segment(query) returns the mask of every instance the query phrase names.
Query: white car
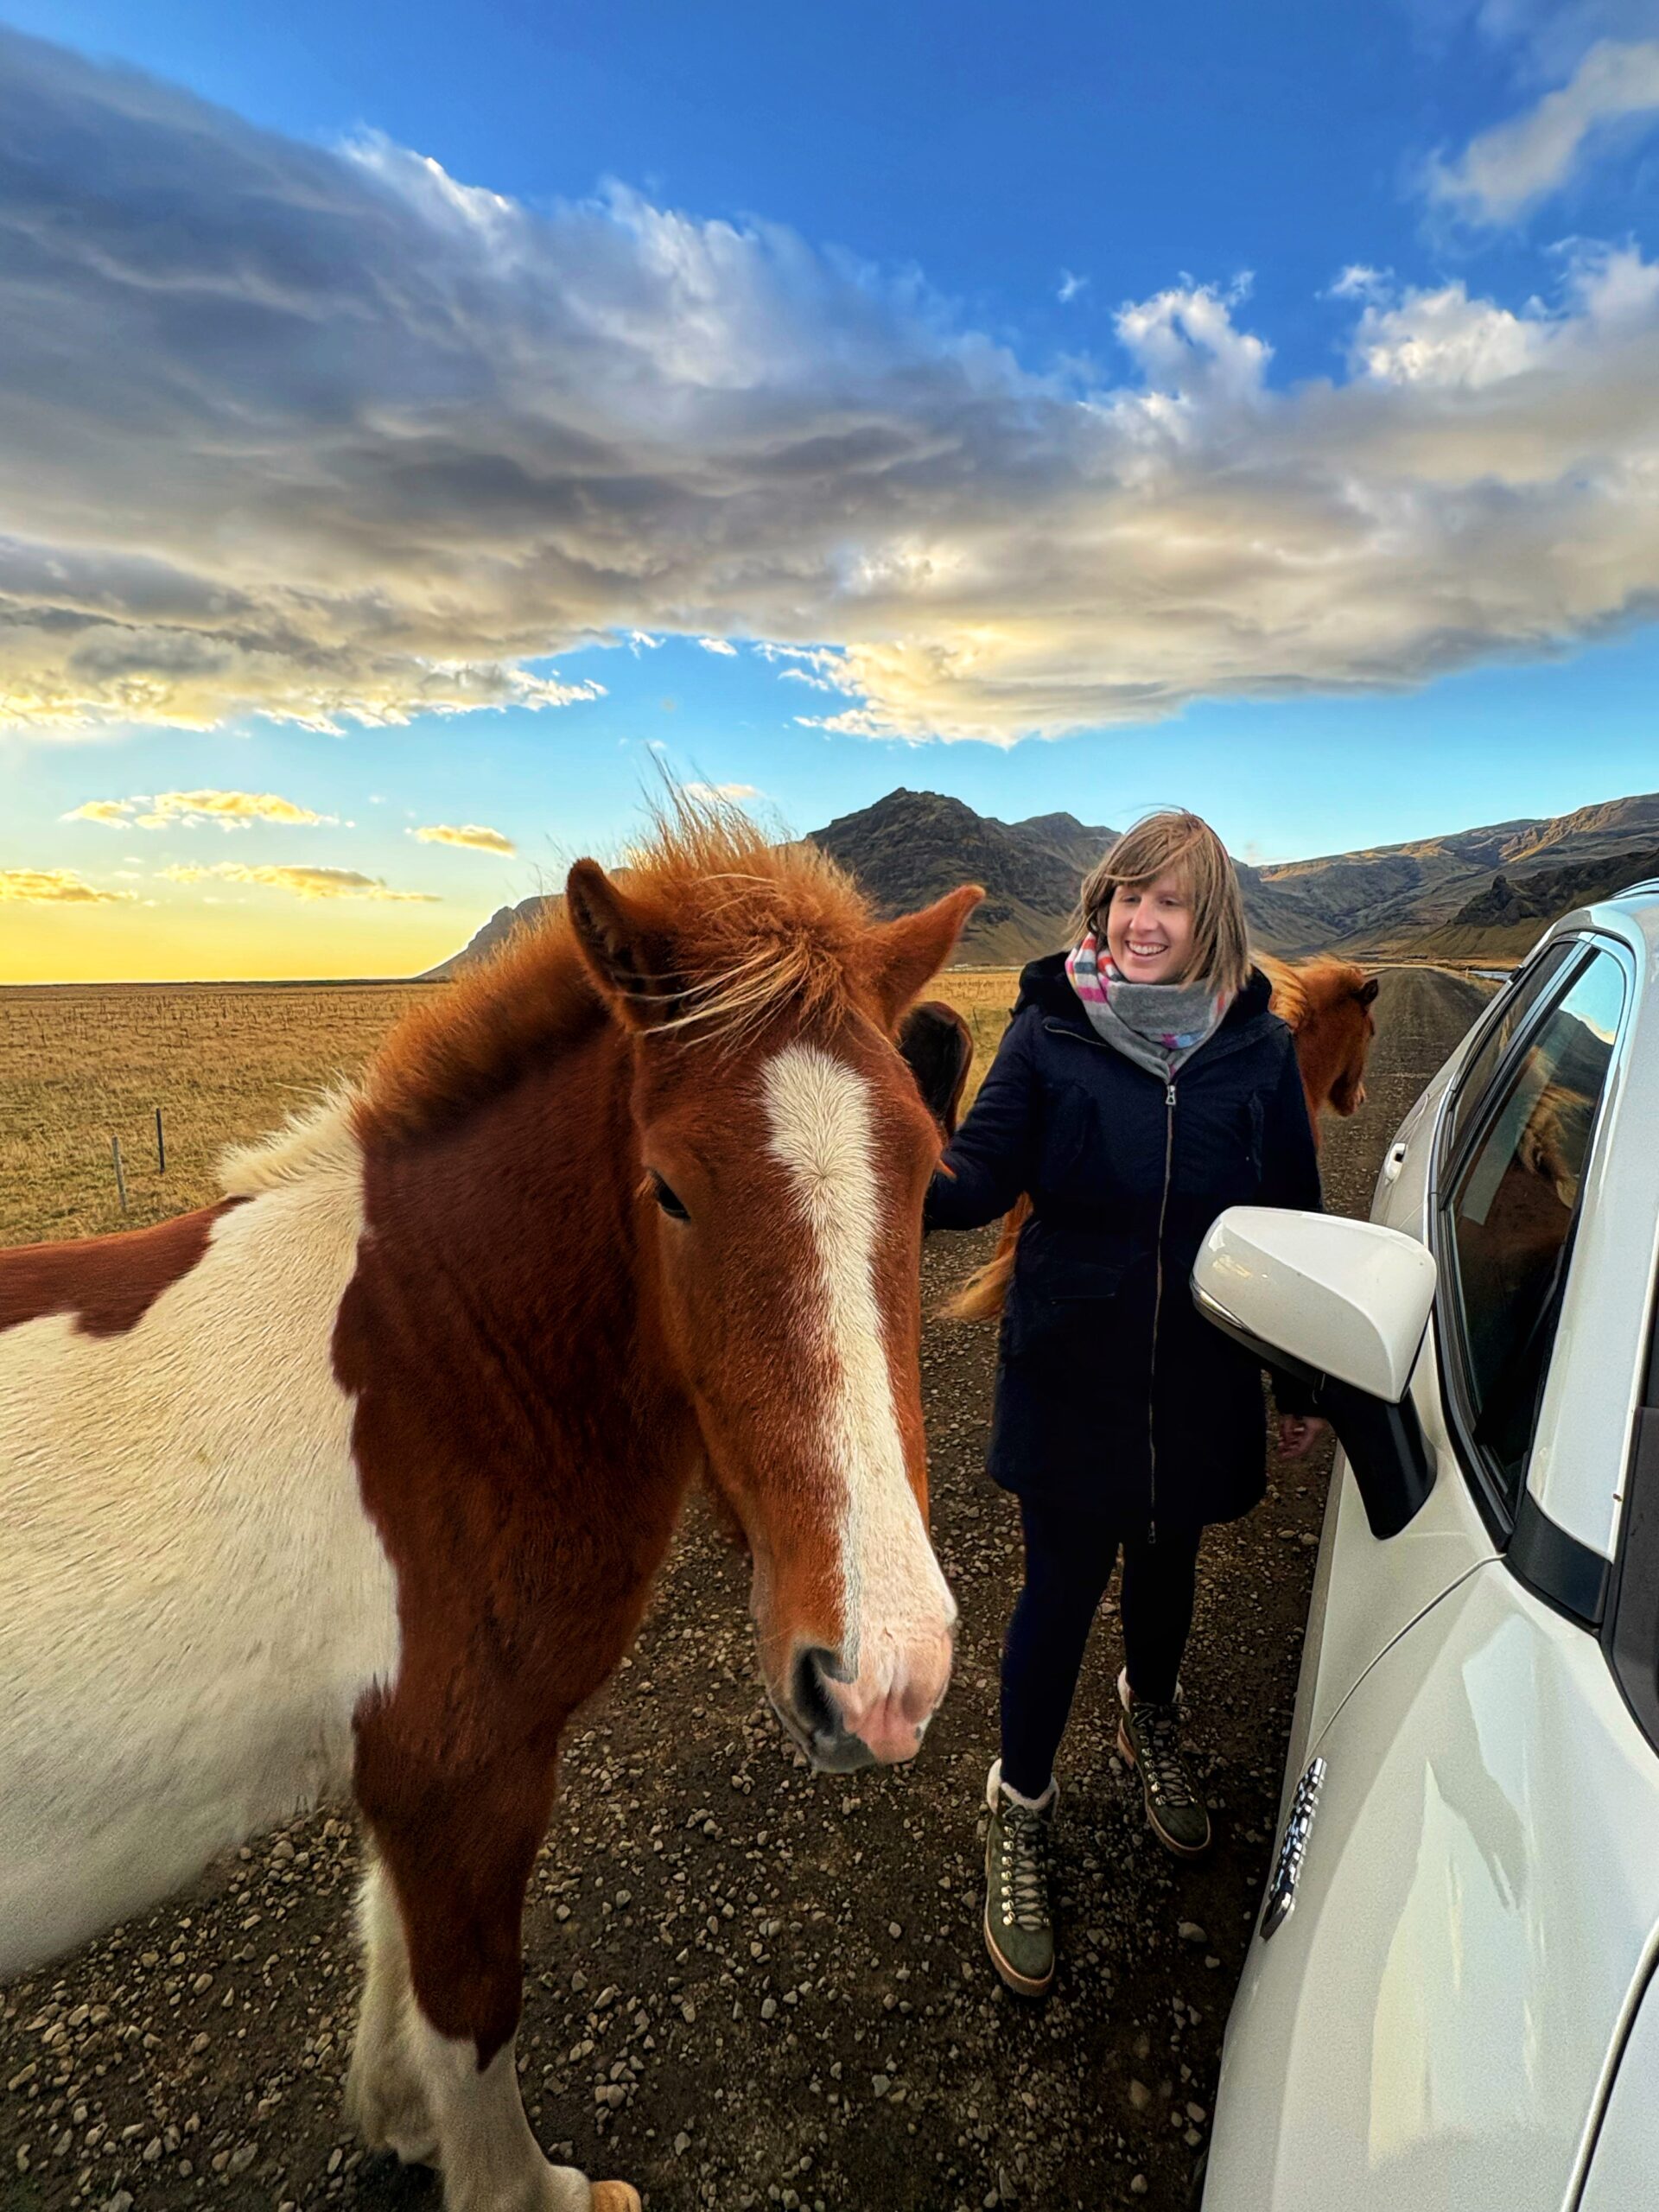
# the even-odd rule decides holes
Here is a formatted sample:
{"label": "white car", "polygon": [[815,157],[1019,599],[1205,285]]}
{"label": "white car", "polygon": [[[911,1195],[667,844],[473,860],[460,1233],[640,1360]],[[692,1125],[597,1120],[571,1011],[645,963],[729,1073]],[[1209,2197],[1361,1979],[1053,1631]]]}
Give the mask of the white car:
{"label": "white car", "polygon": [[1274,1364],[1314,1375],[1341,1444],[1327,1507],[1290,1744],[1278,1853],[1229,2025],[1202,2202],[1205,2212],[1632,2212],[1659,2205],[1659,880],[1556,923],[1408,1116],[1383,1165],[1370,1223],[1236,1208],[1218,1219],[1194,1272],[1193,1293],[1210,1316]]}

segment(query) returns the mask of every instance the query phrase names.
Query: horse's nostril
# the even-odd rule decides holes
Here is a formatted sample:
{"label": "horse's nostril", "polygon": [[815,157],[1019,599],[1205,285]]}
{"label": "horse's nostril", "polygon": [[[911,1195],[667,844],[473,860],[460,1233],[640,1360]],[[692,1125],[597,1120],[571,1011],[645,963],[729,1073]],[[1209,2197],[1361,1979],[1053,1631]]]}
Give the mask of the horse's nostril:
{"label": "horse's nostril", "polygon": [[815,1737],[828,1738],[841,1733],[842,1721],[826,1688],[826,1678],[833,1675],[835,1655],[819,1646],[804,1650],[797,1658],[793,1669],[791,1688],[792,1700],[798,1718]]}

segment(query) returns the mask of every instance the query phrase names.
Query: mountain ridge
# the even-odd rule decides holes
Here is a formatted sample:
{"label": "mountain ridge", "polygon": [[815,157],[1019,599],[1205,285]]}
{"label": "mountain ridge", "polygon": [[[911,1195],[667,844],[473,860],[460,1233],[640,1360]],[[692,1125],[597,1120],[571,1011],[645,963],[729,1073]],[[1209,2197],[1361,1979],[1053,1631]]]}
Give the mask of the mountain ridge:
{"label": "mountain ridge", "polygon": [[[1397,843],[1260,866],[1236,861],[1253,941],[1262,950],[1294,959],[1324,951],[1359,958],[1424,957],[1506,960],[1522,955],[1554,915],[1610,893],[1659,868],[1659,792],[1595,802],[1553,817],[1520,817]],[[1060,810],[1004,823],[951,796],[899,787],[868,806],[835,819],[807,838],[854,874],[883,916],[912,910],[968,880],[982,882],[988,896],[963,931],[958,965],[1013,966],[1065,943],[1079,882],[1117,832]],[[461,972],[497,950],[514,931],[559,905],[556,893],[498,908],[464,948],[426,975],[438,980]]]}

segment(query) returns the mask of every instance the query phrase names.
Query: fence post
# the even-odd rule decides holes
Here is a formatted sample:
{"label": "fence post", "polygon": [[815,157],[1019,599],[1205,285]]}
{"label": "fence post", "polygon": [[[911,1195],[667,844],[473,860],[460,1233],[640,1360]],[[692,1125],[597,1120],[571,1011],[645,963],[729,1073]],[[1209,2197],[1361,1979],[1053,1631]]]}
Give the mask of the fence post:
{"label": "fence post", "polygon": [[113,1161],[121,1210],[124,1214],[128,1211],[126,1189],[124,1173],[121,1150],[118,1135],[112,1135],[111,1141]]}
{"label": "fence post", "polygon": [[158,1105],[155,1109],[156,1136],[157,1156],[157,1173],[164,1175],[166,1167],[165,1147],[162,1109]]}

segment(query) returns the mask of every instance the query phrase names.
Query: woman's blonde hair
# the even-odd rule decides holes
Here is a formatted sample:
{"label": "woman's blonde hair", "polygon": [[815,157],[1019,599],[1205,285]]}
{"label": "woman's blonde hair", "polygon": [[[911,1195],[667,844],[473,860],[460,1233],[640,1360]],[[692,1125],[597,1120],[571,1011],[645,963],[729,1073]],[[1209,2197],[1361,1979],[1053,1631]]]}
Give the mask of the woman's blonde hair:
{"label": "woman's blonde hair", "polygon": [[1243,899],[1236,871],[1218,836],[1201,817],[1184,810],[1167,810],[1147,816],[1117,839],[1083,881],[1073,923],[1075,938],[1091,931],[1104,944],[1106,913],[1116,885],[1141,886],[1171,870],[1182,878],[1193,905],[1192,953],[1183,981],[1204,980],[1219,991],[1237,992],[1248,980],[1251,965]]}

